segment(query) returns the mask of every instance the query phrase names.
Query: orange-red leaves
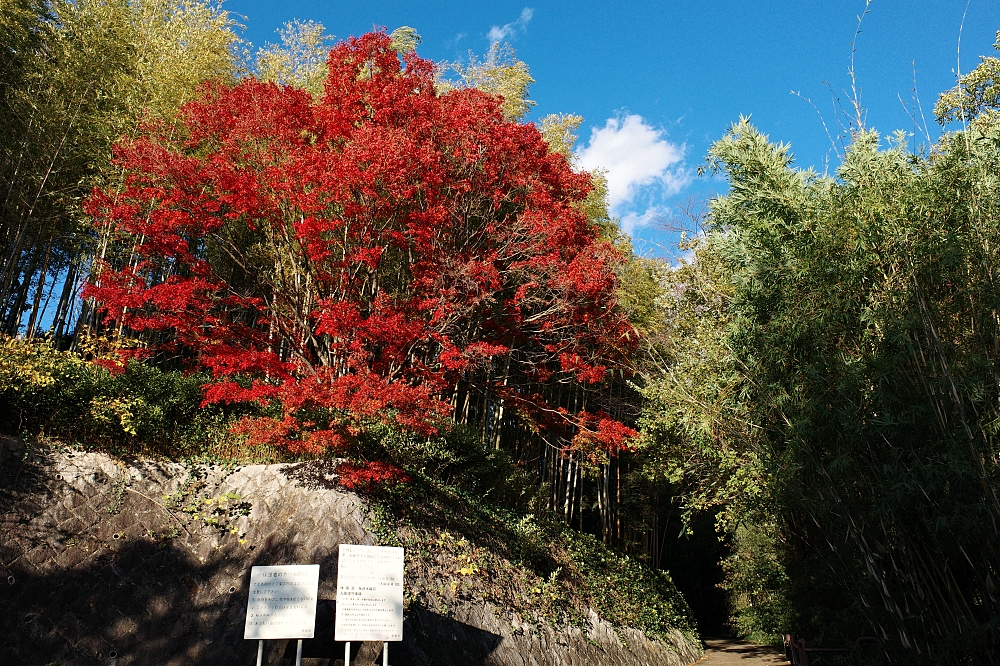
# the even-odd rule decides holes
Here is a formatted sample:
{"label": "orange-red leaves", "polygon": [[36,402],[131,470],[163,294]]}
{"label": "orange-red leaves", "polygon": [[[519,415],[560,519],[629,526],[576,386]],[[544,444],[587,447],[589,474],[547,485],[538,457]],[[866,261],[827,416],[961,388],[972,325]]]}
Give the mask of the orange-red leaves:
{"label": "orange-red leaves", "polygon": [[346,488],[351,489],[359,488],[365,489],[373,485],[400,483],[406,483],[411,480],[402,470],[395,466],[384,462],[372,462],[362,465],[357,465],[345,462],[340,464],[336,469],[340,484]]}
{"label": "orange-red leaves", "polygon": [[[87,291],[110,319],[213,374],[204,403],[252,402],[270,405],[281,418],[247,420],[238,427],[251,439],[301,451],[345,450],[366,424],[380,420],[429,436],[452,412],[447,397],[457,382],[479,383],[477,393],[498,395],[544,428],[569,421],[530,384],[537,381],[601,383],[608,367],[620,365],[634,332],[615,305],[617,253],[598,236],[577,205],[591,189],[589,175],[575,172],[561,155],[550,153],[536,126],[504,122],[498,98],[472,89],[435,94],[433,64],[408,53],[402,63],[383,32],[341,42],[330,52],[324,94],[316,100],[303,91],[247,79],[234,86],[208,84],[181,112],[178,126],[147,126],[137,139],[120,143],[114,153],[126,176],[123,189],[95,190],[84,209],[126,244],[122,254],[135,260],[105,265]],[[578,426],[582,436],[610,449],[625,446],[631,431],[602,422]],[[357,484],[401,477],[390,469],[345,469],[345,480]]]}

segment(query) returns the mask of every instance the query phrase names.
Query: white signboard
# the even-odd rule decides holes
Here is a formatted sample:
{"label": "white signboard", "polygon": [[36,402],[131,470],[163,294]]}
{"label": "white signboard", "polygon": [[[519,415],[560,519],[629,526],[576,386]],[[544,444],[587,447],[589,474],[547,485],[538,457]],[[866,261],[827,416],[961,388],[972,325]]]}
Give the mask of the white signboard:
{"label": "white signboard", "polygon": [[335,641],[402,641],[404,549],[399,547],[381,547],[341,544],[339,554],[335,632]]}
{"label": "white signboard", "polygon": [[314,634],[319,574],[319,565],[284,565],[280,566],[253,566],[251,572],[249,596],[244,635],[244,639],[297,639],[312,638]]}

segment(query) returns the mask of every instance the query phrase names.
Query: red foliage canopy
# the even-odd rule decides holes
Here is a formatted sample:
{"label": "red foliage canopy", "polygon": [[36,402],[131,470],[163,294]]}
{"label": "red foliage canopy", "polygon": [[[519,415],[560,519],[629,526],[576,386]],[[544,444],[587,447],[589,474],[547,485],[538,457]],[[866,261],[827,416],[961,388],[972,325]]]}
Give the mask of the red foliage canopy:
{"label": "red foliage canopy", "polygon": [[[401,61],[385,34],[374,33],[342,43],[331,51],[324,96],[316,101],[304,91],[248,79],[233,87],[206,85],[199,99],[183,107],[178,127],[150,127],[140,138],[117,146],[116,156],[128,177],[122,190],[94,191],[85,210],[134,245],[131,262],[104,264],[86,293],[104,309],[107,322],[118,322],[148,341],[134,356],[168,346],[214,375],[204,403],[251,401],[280,404],[284,417],[249,420],[239,427],[256,438],[307,452],[346,447],[367,421],[384,419],[426,435],[435,431],[451,412],[446,393],[459,381],[497,363],[538,381],[602,382],[608,367],[620,363],[635,334],[615,304],[617,254],[576,206],[591,189],[589,175],[574,172],[562,156],[550,152],[535,126],[504,122],[497,98],[472,89],[435,93],[432,63],[409,54]],[[554,409],[540,396],[494,380],[490,390],[541,427],[562,427],[610,450],[624,447],[634,432],[606,419]]]}

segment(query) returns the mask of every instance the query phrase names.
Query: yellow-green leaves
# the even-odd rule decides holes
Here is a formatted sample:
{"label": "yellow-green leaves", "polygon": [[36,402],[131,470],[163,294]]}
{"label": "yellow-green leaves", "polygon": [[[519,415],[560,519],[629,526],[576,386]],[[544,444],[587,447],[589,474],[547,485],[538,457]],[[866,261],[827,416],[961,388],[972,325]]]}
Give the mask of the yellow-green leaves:
{"label": "yellow-green leaves", "polygon": [[[983,56],[978,66],[958,79],[958,84],[952,89],[941,94],[934,108],[934,113],[939,122],[944,123],[958,120],[973,123],[981,129],[995,122],[1000,114],[1000,58]],[[1000,51],[1000,31],[994,48]]]}
{"label": "yellow-green leaves", "polygon": [[549,146],[550,151],[561,154],[572,163],[575,159],[572,150],[578,137],[575,133],[585,119],[577,114],[548,114],[539,122],[539,129]]}
{"label": "yellow-green leaves", "polygon": [[419,34],[414,28],[407,26],[402,26],[394,30],[390,35],[390,47],[401,55],[404,55],[415,50],[417,46],[422,40]]}
{"label": "yellow-green leaves", "polygon": [[132,4],[138,87],[136,105],[144,108],[158,118],[170,119],[180,105],[193,98],[198,85],[207,80],[231,82],[236,78],[236,50],[241,43],[236,31],[242,28],[219,3],[208,0],[147,0]]}
{"label": "yellow-green leaves", "polygon": [[144,0],[100,2],[96,0],[57,3],[53,8],[58,22],[57,33],[62,49],[62,66],[73,70],[81,85],[89,85],[92,94],[105,98],[104,109],[122,114],[128,118],[124,124],[144,113],[149,113],[158,119],[169,120],[181,104],[193,98],[198,85],[207,80],[233,81],[237,75],[236,50],[241,43],[236,31],[242,27],[214,0]]}
{"label": "yellow-green leaves", "polygon": [[294,20],[285,24],[278,32],[281,39],[280,44],[269,44],[258,51],[256,62],[257,75],[260,79],[280,84],[304,89],[315,96],[321,94],[327,73],[327,58],[333,37],[325,33],[325,27],[319,22]]}
{"label": "yellow-green leaves", "polygon": [[[505,119],[512,121],[521,120],[536,103],[528,98],[528,89],[535,80],[531,77],[529,68],[524,62],[517,59],[515,51],[509,44],[494,44],[484,57],[480,58],[471,53],[467,64],[442,62],[437,83],[441,92],[460,87],[479,89],[487,93],[503,97],[502,109]],[[448,78],[448,72],[455,74],[456,78]]]}

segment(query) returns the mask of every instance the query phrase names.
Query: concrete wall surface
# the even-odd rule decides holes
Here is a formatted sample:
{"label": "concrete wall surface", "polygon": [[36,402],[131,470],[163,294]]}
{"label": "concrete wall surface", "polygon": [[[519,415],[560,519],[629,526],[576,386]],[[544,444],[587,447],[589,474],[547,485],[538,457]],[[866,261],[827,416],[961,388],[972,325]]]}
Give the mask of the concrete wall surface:
{"label": "concrete wall surface", "polygon": [[[334,666],[343,664],[344,645],[333,640],[338,544],[375,544],[364,500],[316,474],[305,484],[294,466],[196,467],[142,460],[119,461],[103,454],[51,449],[27,451],[17,439],[0,439],[0,662],[6,666],[254,665],[257,642],[243,640],[250,568],[255,565],[316,563],[321,566],[315,638],[304,642],[303,665]],[[406,614],[403,643],[390,643],[390,663],[396,666],[583,666],[680,666],[698,661],[703,649],[678,632],[671,642],[652,640],[630,628],[616,630],[590,610],[586,627],[518,621],[519,615],[474,598],[451,602],[445,614],[414,603]],[[265,664],[294,664],[295,641],[265,642]],[[351,665],[381,664],[381,643],[354,644]],[[407,585],[421,583],[422,572],[407,567]]]}

